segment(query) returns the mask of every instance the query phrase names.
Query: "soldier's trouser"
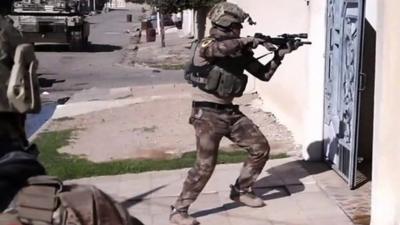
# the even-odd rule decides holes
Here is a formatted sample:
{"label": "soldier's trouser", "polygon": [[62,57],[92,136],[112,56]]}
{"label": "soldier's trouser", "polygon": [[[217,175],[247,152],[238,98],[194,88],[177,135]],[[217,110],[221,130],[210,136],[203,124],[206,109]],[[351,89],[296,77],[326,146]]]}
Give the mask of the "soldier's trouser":
{"label": "soldier's trouser", "polygon": [[267,140],[256,125],[236,108],[232,109],[217,110],[203,107],[199,108],[193,108],[190,119],[190,123],[194,126],[196,134],[197,158],[195,165],[188,173],[187,177],[183,185],[183,189],[174,206],[179,210],[187,210],[190,205],[194,202],[208,181],[215,167],[217,159],[219,144],[223,136],[228,138],[239,146],[248,150],[248,157],[242,168],[236,183],[242,190],[252,186],[261,172],[269,156],[270,147]]}

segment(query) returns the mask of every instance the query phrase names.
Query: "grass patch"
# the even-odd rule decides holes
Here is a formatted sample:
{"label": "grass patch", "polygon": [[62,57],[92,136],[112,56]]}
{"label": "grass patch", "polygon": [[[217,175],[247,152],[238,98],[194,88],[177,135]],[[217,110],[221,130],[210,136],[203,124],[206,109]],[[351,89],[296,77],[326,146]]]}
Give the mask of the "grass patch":
{"label": "grass patch", "polygon": [[[109,175],[113,175],[129,173],[137,173],[149,171],[170,170],[190,167],[194,164],[196,157],[196,153],[194,152],[185,153],[182,157],[174,159],[156,160],[119,160],[99,163],[95,163],[77,156],[57,152],[58,149],[69,144],[73,134],[74,130],[63,130],[65,131],[60,131],[45,133],[41,134],[36,141],[41,153],[39,159],[46,168],[49,175],[57,176],[62,180],[86,177]],[[247,153],[244,151],[238,151],[234,152],[219,152],[218,164],[231,163],[236,163],[241,162],[247,157]],[[284,158],[289,157],[285,154],[280,154],[270,157],[273,158]]]}

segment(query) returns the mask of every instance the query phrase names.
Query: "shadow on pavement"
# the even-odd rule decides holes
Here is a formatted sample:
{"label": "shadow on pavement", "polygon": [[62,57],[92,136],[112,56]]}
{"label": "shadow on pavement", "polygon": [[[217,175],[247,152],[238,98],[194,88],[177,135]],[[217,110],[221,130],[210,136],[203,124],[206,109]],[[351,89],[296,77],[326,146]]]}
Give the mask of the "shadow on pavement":
{"label": "shadow on pavement", "polygon": [[[322,173],[330,169],[327,165],[320,163],[306,162],[302,160],[296,160],[298,161],[293,161],[268,169],[267,171],[270,175],[262,178],[258,180],[254,186],[254,193],[265,201],[286,197],[287,197],[295,193],[302,192],[305,190],[305,186],[302,184],[301,179],[311,175]],[[245,205],[235,202],[231,202],[215,208],[203,210],[190,214],[195,217],[202,217],[207,215],[221,212],[226,211],[240,207]],[[281,185],[277,185],[276,179],[281,179],[280,177],[286,174],[290,174],[290,177]],[[301,172],[296,172],[298,170]]]}
{"label": "shadow on pavement", "polygon": [[145,197],[155,192],[156,192],[161,189],[165,188],[168,185],[163,185],[161,186],[160,186],[151,190],[141,194],[125,200],[122,202],[121,203],[123,207],[128,208],[129,208],[143,201]]}
{"label": "shadow on pavement", "polygon": [[56,109],[58,103],[52,102],[49,103],[46,103],[42,104],[42,108],[40,113],[38,114],[28,114],[25,128],[27,136],[28,137],[30,137],[40,129],[44,123],[46,123],[53,115]]}
{"label": "shadow on pavement", "polygon": [[35,51],[40,52],[85,52],[90,53],[107,52],[111,52],[119,50],[123,49],[122,48],[121,46],[110,45],[106,44],[90,44],[85,48],[81,50],[76,51],[70,50],[69,46],[64,44],[36,44],[35,47]]}
{"label": "shadow on pavement", "polygon": [[63,83],[66,81],[64,80],[50,79],[44,78],[40,78],[38,79],[39,83],[39,86],[42,88],[48,88],[52,87],[55,83]]}

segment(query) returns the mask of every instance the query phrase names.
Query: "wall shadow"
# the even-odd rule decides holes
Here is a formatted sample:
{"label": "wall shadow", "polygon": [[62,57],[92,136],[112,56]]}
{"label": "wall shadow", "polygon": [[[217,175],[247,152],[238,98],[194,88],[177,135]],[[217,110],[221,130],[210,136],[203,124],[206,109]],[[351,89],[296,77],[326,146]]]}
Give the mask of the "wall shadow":
{"label": "wall shadow", "polygon": [[[322,173],[326,171],[330,170],[329,166],[321,162],[306,162],[302,160],[296,160],[265,170],[271,175],[263,177],[256,182],[253,189],[257,196],[258,196],[265,201],[287,197],[293,194],[304,191],[305,187],[301,180],[301,179],[311,175]],[[231,202],[218,207],[198,211],[190,215],[196,217],[201,217],[233,209],[244,206],[244,205],[235,202]],[[287,180],[282,180],[282,176],[289,175]],[[281,182],[277,182],[277,179],[281,179]],[[304,170],[301,172],[296,172],[296,171]]]}
{"label": "wall shadow", "polygon": [[362,63],[361,70],[366,79],[363,81],[360,94],[360,108],[358,148],[358,171],[370,181],[372,177],[372,167],[373,145],[374,114],[375,77],[376,57],[376,32],[367,19],[364,20],[364,42],[362,50]]}
{"label": "wall shadow", "polygon": [[104,44],[96,44],[90,43],[88,46],[81,50],[70,50],[69,45],[65,44],[35,44],[35,51],[40,52],[82,52],[93,53],[108,52],[112,52],[117,51],[123,49],[121,48],[123,47],[119,46]]}
{"label": "wall shadow", "polygon": [[122,202],[121,203],[123,207],[128,208],[129,208],[143,201],[145,197],[150,195],[151,194],[160,190],[161,189],[165,188],[168,185],[162,185],[158,187],[141,194],[135,196],[131,198],[127,199]]}

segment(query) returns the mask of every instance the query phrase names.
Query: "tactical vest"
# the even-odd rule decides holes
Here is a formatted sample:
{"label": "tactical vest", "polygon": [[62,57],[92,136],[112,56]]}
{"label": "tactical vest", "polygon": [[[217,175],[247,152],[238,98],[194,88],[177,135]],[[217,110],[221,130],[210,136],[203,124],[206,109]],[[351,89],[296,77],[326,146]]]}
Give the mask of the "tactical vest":
{"label": "tactical vest", "polygon": [[246,56],[232,57],[228,57],[211,62],[203,66],[196,66],[194,63],[194,57],[200,43],[196,41],[192,44],[191,51],[191,59],[185,66],[184,73],[184,77],[187,82],[204,91],[222,98],[234,97],[238,97],[242,96],[247,84],[248,79],[246,75],[243,74],[246,61]]}
{"label": "tactical vest", "polygon": [[12,210],[0,216],[0,224],[17,224],[17,223],[29,225],[134,225],[138,223],[134,218],[130,216],[127,210],[105,193],[93,186],[75,185],[65,185],[56,178],[47,176],[32,177],[28,181],[28,185],[19,192],[14,200],[14,206]]}

